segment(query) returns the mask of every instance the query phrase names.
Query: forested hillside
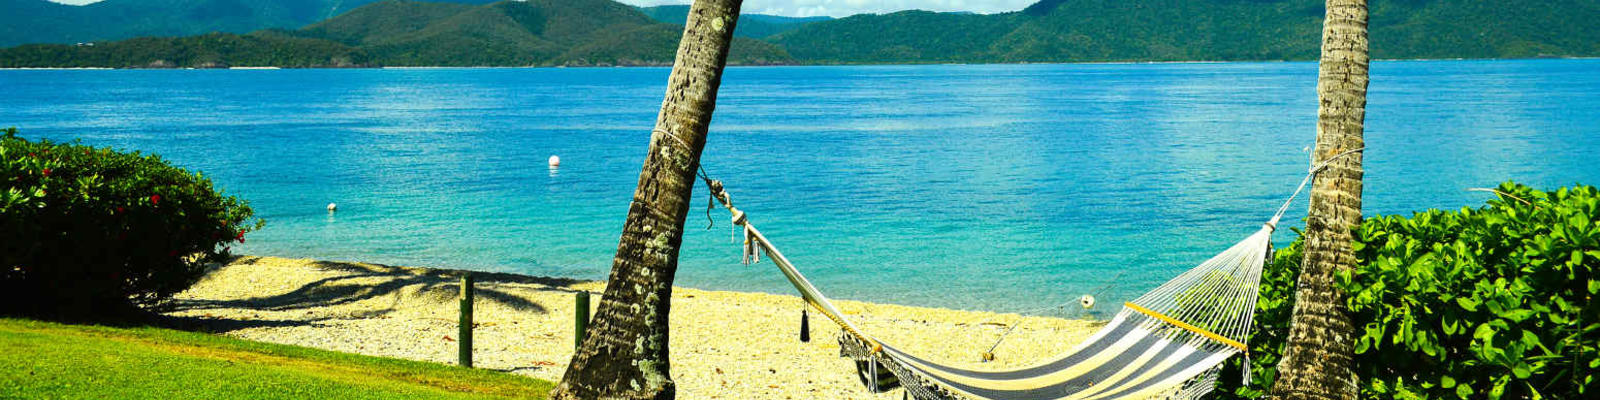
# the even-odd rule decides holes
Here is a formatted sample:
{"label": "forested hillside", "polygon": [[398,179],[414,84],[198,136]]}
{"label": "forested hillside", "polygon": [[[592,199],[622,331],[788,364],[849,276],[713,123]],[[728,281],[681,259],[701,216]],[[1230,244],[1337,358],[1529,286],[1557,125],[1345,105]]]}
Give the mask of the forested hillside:
{"label": "forested hillside", "polygon": [[[107,43],[76,32],[95,28],[121,32],[172,30],[167,24],[184,25],[181,30],[230,32],[232,27],[314,19],[369,0],[288,0],[256,3],[239,0],[109,0],[82,8],[153,4],[176,14],[140,19],[130,10],[126,26],[116,26],[111,17],[75,17],[59,12],[62,5],[36,0],[0,0],[0,11],[22,16],[17,24],[0,26],[7,44],[27,37],[84,38],[95,46],[33,45],[0,50],[0,67],[100,66],[113,67],[250,65],[283,62],[282,66],[337,65],[431,66],[624,65],[670,65],[682,27],[687,11],[687,6],[634,7],[608,0],[536,0],[475,4],[484,0],[457,0],[448,3],[387,0],[369,4],[295,30],[269,30],[248,34],[217,34],[175,39],[144,39]],[[837,19],[742,15],[737,25],[731,64],[1027,63],[1031,62],[1313,60],[1319,52],[1323,0],[1044,0],[1022,10],[1000,14],[940,13],[919,11],[858,15]],[[1396,0],[1371,3],[1371,54],[1378,59],[1584,57],[1600,56],[1600,0]]]}

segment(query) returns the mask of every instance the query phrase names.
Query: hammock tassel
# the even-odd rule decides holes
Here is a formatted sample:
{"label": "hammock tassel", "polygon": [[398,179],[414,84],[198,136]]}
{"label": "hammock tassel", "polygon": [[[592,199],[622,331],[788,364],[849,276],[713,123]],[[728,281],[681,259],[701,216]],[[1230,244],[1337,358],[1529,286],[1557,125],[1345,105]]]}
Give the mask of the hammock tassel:
{"label": "hammock tassel", "polygon": [[810,340],[808,310],[804,308],[802,310],[802,315],[799,338],[801,342],[809,342]]}
{"label": "hammock tassel", "polygon": [[742,263],[747,266],[751,265],[752,257],[754,252],[754,248],[751,233],[747,227],[744,231]]}
{"label": "hammock tassel", "polygon": [[869,389],[871,393],[879,393],[878,380],[879,375],[877,370],[878,362],[869,357],[869,376],[873,379],[870,379],[870,387]]}
{"label": "hammock tassel", "polygon": [[1242,380],[1241,387],[1249,387],[1251,380],[1251,361],[1248,352],[1244,353],[1244,358],[1241,370],[1242,370]]}

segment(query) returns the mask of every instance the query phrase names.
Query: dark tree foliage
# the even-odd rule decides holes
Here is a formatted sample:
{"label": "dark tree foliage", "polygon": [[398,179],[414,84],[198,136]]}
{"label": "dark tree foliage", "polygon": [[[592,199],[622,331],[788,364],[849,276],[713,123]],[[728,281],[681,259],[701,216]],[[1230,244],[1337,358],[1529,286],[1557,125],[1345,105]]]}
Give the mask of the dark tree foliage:
{"label": "dark tree foliage", "polygon": [[140,38],[89,45],[27,45],[0,50],[0,67],[13,68],[24,67],[174,68],[279,67],[355,67],[372,65],[364,51],[326,40],[297,37],[278,31],[264,31],[245,35],[220,33],[178,38]]}
{"label": "dark tree foliage", "polygon": [[[1347,302],[1356,326],[1356,368],[1363,399],[1594,398],[1600,389],[1600,309],[1592,302],[1600,291],[1600,193],[1588,185],[1547,192],[1507,182],[1496,189],[1500,194],[1485,207],[1452,211],[1430,210],[1409,216],[1380,216],[1366,220],[1356,231],[1354,249],[1360,262],[1353,272],[1336,279],[1349,296]],[[1256,398],[1276,379],[1276,365],[1287,335],[1301,253],[1299,240],[1279,252],[1264,273],[1255,325],[1250,338],[1252,370],[1250,386],[1240,387],[1240,359],[1230,360],[1217,391],[1225,398]]]}
{"label": "dark tree foliage", "polygon": [[[744,14],[739,17],[734,34],[738,37],[758,39],[789,31],[812,22],[824,21],[834,19],[826,16],[806,17],[793,17],[757,14]],[[641,11],[656,21],[670,24],[683,25],[687,19],[690,5],[659,5],[661,6],[641,7]]]}
{"label": "dark tree foliage", "polygon": [[[741,15],[729,64],[976,63],[1132,61],[1313,60],[1318,55],[1323,4],[1317,0],[1045,0],[1017,12],[987,15],[917,11],[813,19]],[[32,45],[0,50],[0,67],[193,67],[246,66],[315,67],[356,66],[513,66],[670,65],[676,42],[668,38],[687,7],[679,6],[636,8],[608,0],[532,0],[478,4],[488,0],[459,0],[449,3],[385,0],[371,3],[298,30],[267,30],[245,35],[209,35],[181,38],[142,38],[119,42],[95,42],[95,47],[112,47],[116,50],[87,49],[61,45]],[[1374,59],[1417,58],[1519,58],[1600,55],[1600,0],[1571,0],[1486,2],[1473,0],[1406,0],[1374,2],[1371,7],[1371,54]],[[54,26],[99,24],[71,19],[59,19],[0,0],[0,10],[33,16]],[[0,36],[21,28],[0,24]],[[61,37],[83,41],[102,38]],[[339,9],[364,2],[338,4]]]}
{"label": "dark tree foliage", "polygon": [[[1216,61],[1259,60],[1315,60],[1318,55],[1323,9],[1321,0],[1044,0],[1018,12],[989,15],[971,15],[906,12],[878,15],[860,15],[829,21],[815,22],[767,39],[781,45],[802,62],[821,63],[946,62]],[[1594,29],[1594,21],[1600,20],[1600,0],[1516,0],[1493,2],[1470,0],[1408,0],[1374,2],[1371,11],[1371,52],[1373,59],[1418,58],[1520,58],[1554,56],[1600,56],[1600,29]]]}
{"label": "dark tree foliage", "polygon": [[[0,50],[0,67],[205,68],[256,66],[302,67],[424,66],[570,66],[671,65],[683,26],[657,22],[633,7],[607,0],[548,0],[506,1],[483,5],[387,0],[363,6],[340,16],[296,30],[264,30],[245,35],[220,33],[178,38],[140,38],[89,45],[27,45]],[[735,38],[730,64],[793,64],[793,58],[778,45],[747,38]]]}
{"label": "dark tree foliage", "polygon": [[246,233],[261,227],[249,206],[235,197],[222,195],[205,177],[170,165],[157,156],[20,138],[12,127],[0,133],[0,313],[16,313],[46,317],[76,318],[124,314],[137,305],[153,305],[190,286],[201,277],[208,263],[223,260],[231,243],[244,241]]}

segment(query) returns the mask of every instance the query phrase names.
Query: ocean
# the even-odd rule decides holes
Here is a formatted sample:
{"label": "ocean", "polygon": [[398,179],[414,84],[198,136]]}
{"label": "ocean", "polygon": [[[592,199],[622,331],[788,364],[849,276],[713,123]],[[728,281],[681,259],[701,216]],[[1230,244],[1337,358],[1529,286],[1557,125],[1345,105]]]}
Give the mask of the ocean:
{"label": "ocean", "polygon": [[[1305,175],[1316,128],[1315,63],[1171,63],[1134,64],[739,67],[727,69],[702,162],[706,172],[725,182],[735,202],[821,288],[833,298],[952,308],[1083,316],[1081,307],[1049,308],[1093,293],[1107,312],[1257,230]],[[667,68],[224,70],[0,70],[0,126],[17,126],[22,135],[154,153],[211,178],[228,193],[248,200],[268,226],[234,249],[236,253],[603,279],[607,274],[669,73]],[[1507,60],[1499,61],[1382,61],[1373,63],[1366,126],[1365,215],[1480,206],[1491,195],[1467,190],[1511,180],[1545,188],[1600,181],[1600,60]],[[794,293],[770,263],[742,266],[725,210],[691,210],[676,285],[705,289]],[[1286,216],[1285,228],[1299,226],[1306,206],[1303,195]],[[1276,241],[1287,244],[1296,233],[1280,228]],[[552,154],[563,159],[559,169],[545,164]]]}

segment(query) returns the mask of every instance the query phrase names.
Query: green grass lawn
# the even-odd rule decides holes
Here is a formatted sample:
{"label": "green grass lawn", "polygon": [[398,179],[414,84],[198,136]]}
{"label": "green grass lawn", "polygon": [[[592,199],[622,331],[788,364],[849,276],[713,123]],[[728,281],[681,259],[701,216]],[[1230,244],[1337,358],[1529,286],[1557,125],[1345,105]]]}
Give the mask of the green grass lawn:
{"label": "green grass lawn", "polygon": [[244,398],[267,399],[466,399],[545,398],[553,385],[549,382],[493,371],[469,369],[431,363],[373,357],[241,340],[215,335],[154,328],[118,328],[61,324],[15,319],[0,319],[0,399],[225,399]]}

